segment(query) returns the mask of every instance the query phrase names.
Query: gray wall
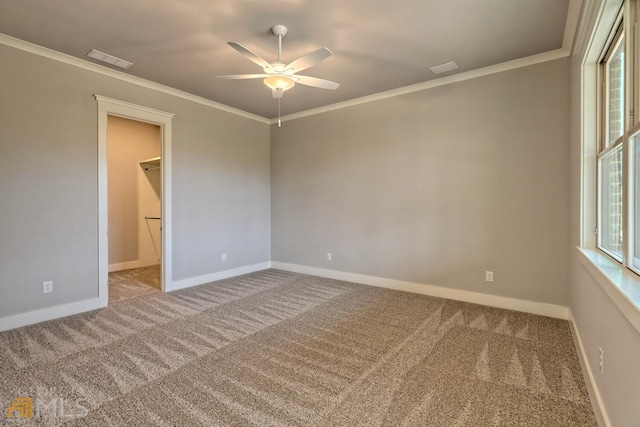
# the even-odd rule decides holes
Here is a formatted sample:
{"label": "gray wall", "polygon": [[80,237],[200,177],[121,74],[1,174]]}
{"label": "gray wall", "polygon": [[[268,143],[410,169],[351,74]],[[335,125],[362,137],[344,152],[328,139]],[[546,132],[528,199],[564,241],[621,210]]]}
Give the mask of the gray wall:
{"label": "gray wall", "polygon": [[[97,108],[93,93],[176,113],[173,125],[173,246],[174,281],[271,260],[373,275],[570,306],[591,367],[613,425],[628,426],[637,422],[637,397],[640,393],[640,336],[578,261],[574,246],[580,243],[580,59],[555,61],[291,121],[278,128],[267,125],[4,46],[0,45],[0,310],[0,317],[97,297]],[[598,375],[597,347],[606,349],[606,374]],[[43,280],[54,280],[55,293],[43,295],[41,289]],[[495,283],[485,284],[482,273],[489,268],[495,272]],[[219,261],[222,251],[230,256],[226,265]],[[334,261],[325,261],[327,251],[333,252]]]}
{"label": "gray wall", "polygon": [[[0,47],[0,231],[0,317],[97,297],[98,286],[97,241],[97,107],[93,93],[174,113],[173,134],[173,280],[179,280],[270,260],[270,154],[268,125],[2,45]],[[54,280],[54,293],[41,294],[44,280]],[[228,253],[229,261],[223,265],[219,260],[223,251]]]}
{"label": "gray wall", "polygon": [[[640,397],[640,335],[584,267],[575,258],[572,272],[570,305],[574,319],[574,324],[580,335],[586,356],[611,423],[615,427],[637,427],[640,419],[640,410],[638,406]],[[599,347],[604,351],[604,373],[600,375],[599,366]]]}
{"label": "gray wall", "polygon": [[162,139],[161,128],[157,125],[131,120],[115,116],[108,116],[108,196],[109,264],[125,263],[139,260],[138,176],[141,161],[161,156],[161,147]]}
{"label": "gray wall", "polygon": [[[286,122],[280,128],[272,126],[272,260],[563,305],[568,303],[569,183],[569,62],[562,59]],[[493,270],[496,280],[491,284],[484,282],[484,270]],[[326,252],[332,252],[333,261],[326,261]]]}

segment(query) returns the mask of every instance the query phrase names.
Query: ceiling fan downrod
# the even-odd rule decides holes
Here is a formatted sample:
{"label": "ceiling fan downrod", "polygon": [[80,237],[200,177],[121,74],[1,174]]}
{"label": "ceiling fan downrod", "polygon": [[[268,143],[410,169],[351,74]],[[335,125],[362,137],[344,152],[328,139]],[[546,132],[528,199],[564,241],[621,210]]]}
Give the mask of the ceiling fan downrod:
{"label": "ceiling fan downrod", "polygon": [[278,25],[274,25],[272,28],[272,33],[277,36],[278,40],[278,62],[282,61],[281,57],[282,47],[282,38],[286,35],[288,30],[286,26],[279,24]]}

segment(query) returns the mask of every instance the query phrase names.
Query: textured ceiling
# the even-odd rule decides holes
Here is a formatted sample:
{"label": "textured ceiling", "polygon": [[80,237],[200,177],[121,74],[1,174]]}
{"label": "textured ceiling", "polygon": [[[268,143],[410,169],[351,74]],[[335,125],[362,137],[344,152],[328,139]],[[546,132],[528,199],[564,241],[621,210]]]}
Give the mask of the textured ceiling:
{"label": "textured ceiling", "polygon": [[561,48],[570,0],[206,0],[107,0],[0,0],[0,32],[10,36],[93,62],[85,56],[93,48],[133,62],[133,66],[124,72],[175,88],[264,117],[272,118],[278,115],[277,102],[261,80],[217,80],[216,75],[261,72],[260,68],[227,45],[226,41],[237,41],[271,62],[277,57],[277,40],[269,31],[274,24],[284,24],[290,29],[283,41],[283,61],[288,62],[322,46],[330,48],[335,55],[301,73],[341,83],[335,92],[298,85],[285,93],[281,107],[285,115],[435,79],[430,67],[451,61],[456,61],[460,69],[443,75],[459,73]]}

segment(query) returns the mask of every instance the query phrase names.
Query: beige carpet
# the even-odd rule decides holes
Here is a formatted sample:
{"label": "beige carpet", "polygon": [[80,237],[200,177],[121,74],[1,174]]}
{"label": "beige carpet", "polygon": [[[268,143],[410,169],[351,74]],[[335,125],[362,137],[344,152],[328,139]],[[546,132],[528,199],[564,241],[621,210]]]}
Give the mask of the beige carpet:
{"label": "beige carpet", "polygon": [[160,265],[132,269],[109,273],[108,278],[109,303],[121,301],[127,299],[158,292],[161,291],[161,276]]}
{"label": "beige carpet", "polygon": [[596,426],[567,322],[549,318],[273,270],[268,270],[168,294],[154,293],[124,299],[101,310],[0,333],[1,402],[5,420],[9,405],[30,415],[24,401],[15,401],[20,397],[32,398],[33,419],[19,425],[167,426]]}

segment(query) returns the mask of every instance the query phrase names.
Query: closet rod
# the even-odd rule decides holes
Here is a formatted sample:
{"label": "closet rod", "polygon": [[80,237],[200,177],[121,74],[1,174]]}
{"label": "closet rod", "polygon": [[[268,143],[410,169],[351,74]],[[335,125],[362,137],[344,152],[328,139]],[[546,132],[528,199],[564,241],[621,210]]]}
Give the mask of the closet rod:
{"label": "closet rod", "polygon": [[145,167],[144,170],[147,171],[156,169],[160,169],[161,167],[159,166],[155,166],[157,167]]}
{"label": "closet rod", "polygon": [[157,220],[161,220],[161,217],[153,217],[145,216],[145,219]]}

